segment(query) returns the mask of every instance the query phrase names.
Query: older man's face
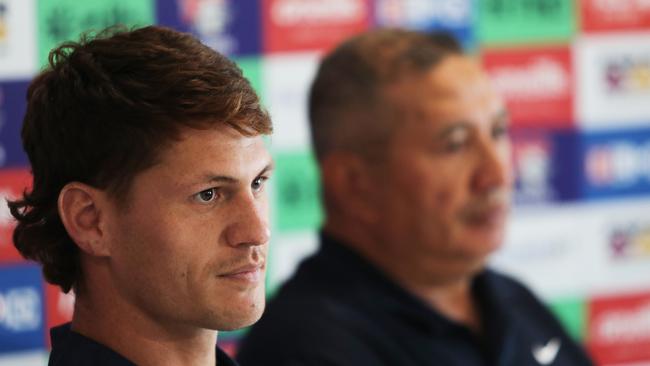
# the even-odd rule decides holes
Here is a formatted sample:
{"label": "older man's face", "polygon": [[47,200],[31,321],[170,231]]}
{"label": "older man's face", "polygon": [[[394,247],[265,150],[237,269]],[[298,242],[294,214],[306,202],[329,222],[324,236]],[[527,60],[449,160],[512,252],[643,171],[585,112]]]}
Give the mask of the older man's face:
{"label": "older man's face", "polygon": [[403,112],[403,120],[397,124],[386,162],[377,171],[377,228],[385,242],[378,249],[402,275],[416,281],[437,281],[447,277],[463,276],[481,268],[488,254],[498,248],[503,239],[512,181],[510,158],[510,145],[507,133],[507,119],[502,101],[491,87],[485,74],[471,58],[460,56],[450,56],[426,74],[412,77],[389,89],[387,95]]}

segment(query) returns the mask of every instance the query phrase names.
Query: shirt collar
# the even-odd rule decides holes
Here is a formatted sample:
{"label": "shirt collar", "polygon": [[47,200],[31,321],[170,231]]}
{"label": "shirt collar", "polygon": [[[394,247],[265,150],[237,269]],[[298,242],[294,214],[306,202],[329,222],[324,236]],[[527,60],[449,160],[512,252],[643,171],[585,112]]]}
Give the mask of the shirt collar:
{"label": "shirt collar", "polygon": [[[338,263],[335,267],[338,276],[346,276],[348,281],[358,281],[364,285],[359,287],[360,295],[369,299],[403,321],[408,322],[415,329],[437,336],[442,336],[458,332],[469,334],[469,329],[461,324],[446,317],[419,298],[406,290],[391,279],[377,267],[348,245],[341,241],[325,233],[321,233],[321,253],[330,263]],[[507,314],[503,310],[502,300],[495,297],[496,292],[491,283],[489,269],[477,274],[472,283],[472,293],[476,300],[483,319],[484,328],[495,323],[500,324],[499,328],[503,329],[508,322]]]}
{"label": "shirt collar", "polygon": [[[93,365],[128,366],[134,366],[135,364],[111,349],[79,333],[75,332],[71,329],[71,323],[67,323],[60,326],[52,328],[50,332],[52,347],[50,365],[67,365],[75,361],[79,364],[92,364],[86,361],[94,361]],[[217,347],[216,354],[217,366],[238,366],[227,354]]]}

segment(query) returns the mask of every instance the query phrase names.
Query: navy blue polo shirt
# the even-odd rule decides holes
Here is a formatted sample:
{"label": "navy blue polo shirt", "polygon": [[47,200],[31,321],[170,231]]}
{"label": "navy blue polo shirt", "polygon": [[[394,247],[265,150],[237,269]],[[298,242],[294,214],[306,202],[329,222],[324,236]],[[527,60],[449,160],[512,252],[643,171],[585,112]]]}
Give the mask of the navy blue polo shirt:
{"label": "navy blue polo shirt", "polygon": [[344,245],[323,234],[320,251],[301,264],[294,277],[285,284],[270,303],[260,322],[255,325],[241,344],[237,359],[242,366],[305,366],[309,365],[326,366],[424,366],[431,365],[454,366],[531,366],[535,365],[580,366],[593,365],[582,348],[571,339],[552,315],[524,286],[512,279],[489,270],[480,273],[472,282],[472,292],[479,309],[482,322],[482,335],[475,334],[466,327],[445,317],[389,279],[374,266]]}
{"label": "navy blue polo shirt", "polygon": [[[55,327],[50,330],[52,349],[49,360],[48,366],[134,366],[135,364],[111,349],[91,339],[71,330],[69,322],[61,326]],[[217,347],[217,352],[216,361],[218,366],[236,366],[238,365],[221,350]]]}

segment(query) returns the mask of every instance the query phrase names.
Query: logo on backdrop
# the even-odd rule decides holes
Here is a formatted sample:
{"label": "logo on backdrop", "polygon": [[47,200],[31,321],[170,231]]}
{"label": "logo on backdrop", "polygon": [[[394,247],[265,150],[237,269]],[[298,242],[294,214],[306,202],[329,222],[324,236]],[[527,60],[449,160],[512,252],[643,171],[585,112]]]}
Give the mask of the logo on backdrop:
{"label": "logo on backdrop", "polygon": [[237,49],[237,40],[231,35],[226,32],[231,20],[233,13],[230,5],[227,0],[180,0],[178,4],[182,20],[186,23],[190,25],[192,29],[203,42],[210,47],[226,54],[231,54]]}
{"label": "logo on backdrop", "polygon": [[440,30],[448,32],[454,36],[464,47],[468,48],[474,46],[474,8],[472,0],[439,0],[435,1],[425,0],[376,0],[374,6],[375,25],[382,27],[401,27],[423,31]]}
{"label": "logo on backdrop", "polygon": [[8,5],[5,1],[0,1],[0,56],[2,56],[6,53],[6,49],[9,37],[9,33],[8,14],[9,10]]}
{"label": "logo on backdrop", "polygon": [[582,26],[585,31],[602,31],[623,30],[646,29],[650,24],[650,2],[646,0],[581,0],[580,5],[582,9]]}
{"label": "logo on backdrop", "polygon": [[650,340],[650,300],[649,300],[630,308],[613,309],[602,313],[595,320],[594,327],[596,332],[593,336],[601,342],[607,343],[636,342],[642,340]]}
{"label": "logo on backdrop", "polygon": [[524,12],[537,14],[541,17],[545,17],[554,16],[562,10],[562,0],[540,0],[528,1],[496,0],[487,0],[485,6],[485,10],[500,16],[509,17],[513,17],[514,19],[513,13]]}
{"label": "logo on backdrop", "polygon": [[40,268],[33,264],[13,266],[0,266],[0,340],[0,353],[27,350],[40,350],[44,348],[45,342],[45,331],[44,304],[42,287],[43,283]]}
{"label": "logo on backdrop", "polygon": [[587,345],[597,364],[621,364],[633,361],[644,360],[650,358],[650,292],[594,298],[589,302]]}
{"label": "logo on backdrop", "polygon": [[334,0],[330,1],[310,0],[269,0],[262,2],[263,12],[263,24],[264,50],[268,52],[307,50],[315,51],[328,49],[349,36],[364,30],[370,25],[370,7],[369,0]]}
{"label": "logo on backdrop", "polygon": [[512,121],[515,126],[524,124],[539,127],[546,127],[557,126],[566,127],[573,122],[573,89],[571,58],[570,50],[564,46],[560,48],[544,48],[488,51],[484,53],[483,62],[494,86],[504,97],[508,106]]}
{"label": "logo on backdrop", "polygon": [[545,57],[540,57],[527,64],[519,67],[510,67],[506,66],[493,69],[490,73],[494,86],[507,97],[513,99],[520,99],[539,98],[549,96],[557,97],[567,93],[569,86],[569,77],[562,65],[555,60]]}
{"label": "logo on backdrop", "polygon": [[19,287],[10,289],[0,294],[0,325],[11,331],[18,332],[23,332],[37,330],[41,325],[42,303],[38,292],[33,287]]}
{"label": "logo on backdrop", "polygon": [[314,25],[335,23],[340,22],[353,22],[365,16],[365,8],[364,4],[357,0],[334,0],[330,1],[296,0],[281,0],[276,2],[271,8],[271,19],[273,23],[279,26],[292,26],[310,24]]}
{"label": "logo on backdrop", "polygon": [[549,201],[553,199],[554,194],[550,183],[551,171],[551,155],[549,143],[542,138],[536,139],[525,139],[519,140],[515,137],[513,145],[515,167],[517,178],[515,196],[516,203],[532,203]]}
{"label": "logo on backdrop", "polygon": [[638,258],[644,257],[645,258],[650,257],[650,222],[645,223],[637,223],[615,228],[610,235],[610,240],[609,240],[611,256],[615,259]]}
{"label": "logo on backdrop", "polygon": [[620,141],[615,143],[605,144],[596,144],[587,148],[585,159],[585,166],[587,183],[594,187],[602,187],[623,188],[640,184],[650,184],[650,141],[642,144],[637,144],[630,142]]}
{"label": "logo on backdrop", "polygon": [[604,82],[609,93],[623,94],[621,93],[633,94],[642,93],[646,94],[650,92],[650,55],[637,55],[641,57],[624,56],[614,57],[607,60],[603,63],[603,70]]}
{"label": "logo on backdrop", "polygon": [[470,1],[464,0],[448,0],[444,1],[412,0],[408,1],[394,0],[379,0],[376,4],[376,13],[379,23],[383,25],[391,25],[395,26],[407,24],[417,28],[424,28],[433,23],[442,23],[451,27],[463,27],[469,25],[472,20],[472,5]]}

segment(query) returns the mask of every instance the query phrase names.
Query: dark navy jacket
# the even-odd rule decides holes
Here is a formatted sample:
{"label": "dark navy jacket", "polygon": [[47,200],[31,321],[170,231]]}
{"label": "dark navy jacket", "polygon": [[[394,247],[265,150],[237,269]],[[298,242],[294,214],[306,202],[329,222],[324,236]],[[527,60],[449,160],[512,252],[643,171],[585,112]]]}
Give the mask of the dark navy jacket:
{"label": "dark navy jacket", "polygon": [[[135,364],[116,352],[105,346],[70,329],[70,322],[58,327],[52,328],[50,332],[51,337],[52,349],[49,360],[49,366],[134,366]],[[218,366],[237,366],[235,362],[228,357],[224,352],[217,348],[217,355],[216,360]]]}
{"label": "dark navy jacket", "polygon": [[526,366],[531,365],[580,366],[593,365],[582,349],[567,335],[558,322],[540,302],[521,284],[505,276],[486,270],[475,278],[471,289],[479,307],[482,320],[483,335],[479,337],[463,326],[444,317],[385,277],[381,272],[351,250],[330,238],[323,236],[321,251],[301,264],[295,276],[283,286],[262,317],[242,343],[237,357],[241,366],[424,366],[431,365],[454,366]]}

